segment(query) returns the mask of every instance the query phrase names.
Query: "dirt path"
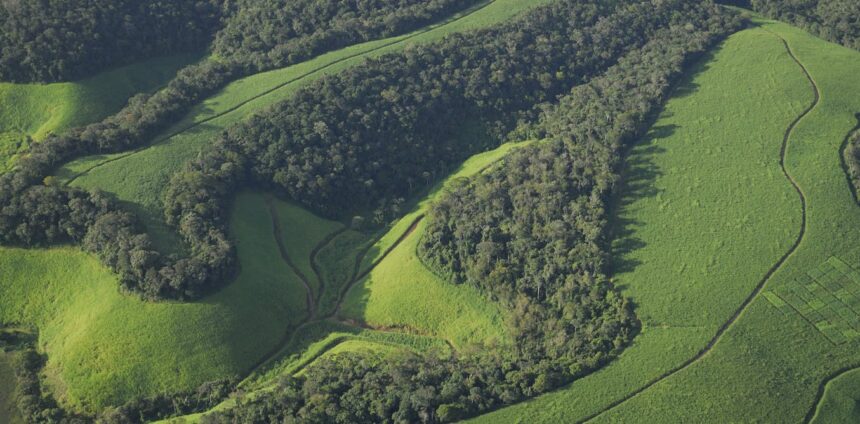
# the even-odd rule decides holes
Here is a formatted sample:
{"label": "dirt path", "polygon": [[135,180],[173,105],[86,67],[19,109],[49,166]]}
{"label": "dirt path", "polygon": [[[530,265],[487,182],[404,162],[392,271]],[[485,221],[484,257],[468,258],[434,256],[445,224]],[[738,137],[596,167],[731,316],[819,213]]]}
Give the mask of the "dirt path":
{"label": "dirt path", "polygon": [[759,295],[775,272],[781,268],[786,261],[798,248],[805,235],[807,223],[806,214],[806,198],[800,187],[794,178],[788,171],[785,165],[786,153],[791,136],[797,125],[820,103],[820,93],[817,85],[806,68],[798,59],[785,39],[775,33],[765,30],[781,40],[791,58],[800,68],[810,83],[814,96],[813,102],[799,115],[791,123],[786,129],[781,147],[779,164],[784,175],[797,193],[801,204],[801,226],[797,238],[789,249],[767,272],[762,279],[729,319],[721,325],[713,337],[695,356],[657,377],[638,389],[609,404],[597,412],[582,419],[578,423],[590,421],[619,406],[659,383],[696,363],[708,354],[719,341],[725,333],[738,319],[748,307]]}
{"label": "dirt path", "polygon": [[307,278],[298,268],[292,260],[287,251],[283,243],[283,234],[277,210],[271,197],[265,195],[265,201],[271,217],[273,232],[273,236],[276,242],[281,258],[288,266],[300,279],[306,290],[306,307],[310,320],[315,316],[317,303],[314,296],[314,292]]}

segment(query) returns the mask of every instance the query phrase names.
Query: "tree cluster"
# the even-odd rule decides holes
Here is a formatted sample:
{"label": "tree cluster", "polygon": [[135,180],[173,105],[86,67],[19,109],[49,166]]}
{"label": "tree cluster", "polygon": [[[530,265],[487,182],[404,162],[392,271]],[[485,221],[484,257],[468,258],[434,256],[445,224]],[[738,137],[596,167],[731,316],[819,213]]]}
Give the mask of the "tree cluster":
{"label": "tree cluster", "polygon": [[[852,190],[856,201],[860,204],[860,196],[857,195],[860,193],[860,130],[856,130],[851,134],[849,135],[845,146],[843,162],[845,165],[847,174],[849,181],[852,186]],[[858,119],[860,119],[860,114],[858,114]]]}
{"label": "tree cluster", "polygon": [[317,0],[238,0],[232,6],[235,10],[215,38],[212,49],[219,57],[243,62],[259,70],[281,67],[303,61],[320,53],[380,37],[388,37],[404,33],[474,4],[478,0],[349,0],[345,1]]}
{"label": "tree cluster", "polygon": [[51,82],[80,78],[107,67],[119,65],[154,56],[201,49],[207,45],[220,26],[223,0],[180,0],[176,1],[140,0],[119,0],[103,1],[81,0],[7,0],[0,3],[0,80],[18,82]]}
{"label": "tree cluster", "polygon": [[856,0],[750,0],[751,7],[756,11],[773,18],[781,20],[800,27],[816,35],[833,42],[855,49],[860,51],[860,3]]}
{"label": "tree cluster", "polygon": [[645,44],[629,52],[601,76],[573,89],[554,106],[546,106],[538,123],[524,126],[517,134],[546,137],[547,141],[514,153],[484,175],[463,183],[445,196],[428,217],[429,227],[421,243],[421,258],[439,272],[467,284],[473,284],[508,307],[516,340],[512,346],[447,359],[405,353],[387,357],[384,361],[346,353],[318,361],[298,377],[283,377],[276,390],[238,401],[237,407],[203,417],[206,423],[318,422],[323,423],[379,422],[452,422],[507,405],[561,386],[603,364],[629,342],[637,325],[628,304],[609,284],[605,275],[607,200],[618,178],[617,170],[623,145],[642,134],[687,62],[739,26],[739,22],[710,4],[685,5],[680,2],[660,2],[675,10],[671,23],[650,36]]}

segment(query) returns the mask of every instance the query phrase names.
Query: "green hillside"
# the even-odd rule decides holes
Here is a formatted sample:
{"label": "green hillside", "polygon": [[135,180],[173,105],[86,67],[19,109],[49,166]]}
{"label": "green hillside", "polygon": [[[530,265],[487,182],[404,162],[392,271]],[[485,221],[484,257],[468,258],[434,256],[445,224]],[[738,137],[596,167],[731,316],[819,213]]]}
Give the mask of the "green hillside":
{"label": "green hillside", "polygon": [[[852,236],[858,211],[839,164],[840,143],[856,122],[853,115],[860,107],[850,88],[858,85],[860,53],[822,41],[785,24],[759,20],[759,26],[734,35],[698,67],[689,81],[678,88],[648,138],[635,146],[627,160],[629,169],[617,220],[619,234],[615,280],[635,302],[644,326],[634,343],[614,364],[557,392],[480,418],[486,422],[527,419],[531,422],[577,421],[597,416],[594,421],[613,422],[637,420],[683,422],[703,420],[791,422],[802,419],[813,406],[818,384],[833,370],[857,360],[851,343],[836,346],[798,313],[783,314],[765,295],[792,283],[835,255],[850,264],[858,264],[856,237]],[[786,170],[805,195],[805,223],[798,195],[780,170],[780,146],[789,127],[785,153]],[[813,90],[801,67],[790,56],[783,39],[817,84],[822,98],[806,116],[802,113],[814,102]],[[801,234],[802,239],[796,249],[791,245]],[[789,252],[784,264],[777,259]],[[801,115],[796,128],[790,125]],[[767,270],[777,264],[772,276]]]}
{"label": "green hillside", "polygon": [[153,59],[103,72],[95,76],[74,82],[46,84],[16,84],[0,82],[0,137],[0,171],[4,170],[10,158],[16,151],[13,145],[26,136],[39,140],[49,133],[54,133],[98,121],[120,109],[132,95],[142,92],[149,92],[169,81],[180,68],[198,59],[199,55],[187,54]]}

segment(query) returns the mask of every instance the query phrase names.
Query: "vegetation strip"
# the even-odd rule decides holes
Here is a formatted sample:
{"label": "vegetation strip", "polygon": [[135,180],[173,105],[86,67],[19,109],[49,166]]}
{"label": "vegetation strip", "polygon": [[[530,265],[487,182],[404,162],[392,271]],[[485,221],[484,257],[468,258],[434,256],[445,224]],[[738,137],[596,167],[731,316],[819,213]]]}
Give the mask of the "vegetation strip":
{"label": "vegetation strip", "polygon": [[102,166],[134,155],[154,146],[165,143],[172,138],[223,116],[229,114],[258,99],[264,97],[289,85],[316,73],[358,57],[367,55],[391,46],[406,42],[412,39],[435,29],[440,26],[451,24],[468,17],[492,4],[496,0],[489,0],[462,12],[457,16],[439,23],[427,26],[406,36],[365,51],[346,56],[306,72],[279,84],[261,93],[251,97],[223,111],[191,124],[149,144],[145,145],[95,164],[77,173],[65,182],[66,187],[77,179]]}
{"label": "vegetation strip", "polygon": [[766,284],[775,272],[780,269],[785,262],[796,250],[803,239],[806,229],[806,199],[800,187],[785,166],[785,158],[789,140],[793,131],[800,121],[805,117],[820,103],[820,93],[818,87],[806,68],[797,58],[784,38],[773,32],[765,30],[781,40],[792,60],[799,66],[810,83],[814,93],[813,101],[788,127],[784,135],[780,153],[780,167],[783,173],[798,194],[801,201],[801,227],[797,238],[790,248],[768,271],[760,282],[729,319],[721,326],[713,337],[698,354],[627,395],[611,403],[597,412],[578,421],[578,423],[588,422],[615,408],[660,382],[687,368],[701,359],[708,354],[725,333],[737,320],[752,302],[763,290]]}
{"label": "vegetation strip", "polygon": [[[840,164],[846,177],[847,182],[853,198],[856,202],[860,203],[860,198],[858,198],[858,188],[852,176],[848,162],[847,164],[846,154],[854,138],[860,137],[860,113],[855,114],[858,124],[847,133],[840,148]],[[855,158],[851,158],[851,160],[856,160]]]}

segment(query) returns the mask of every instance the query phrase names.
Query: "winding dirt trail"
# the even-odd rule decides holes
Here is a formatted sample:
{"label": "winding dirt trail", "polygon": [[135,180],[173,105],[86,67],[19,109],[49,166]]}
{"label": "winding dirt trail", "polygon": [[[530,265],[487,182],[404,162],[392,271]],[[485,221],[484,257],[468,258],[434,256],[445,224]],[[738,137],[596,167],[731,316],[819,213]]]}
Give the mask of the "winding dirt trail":
{"label": "winding dirt trail", "polygon": [[721,325],[713,337],[697,354],[686,361],[657,377],[638,389],[609,404],[597,412],[576,422],[583,423],[595,419],[621,405],[657,384],[695,364],[709,353],[749,306],[760,294],[775,272],[781,268],[786,261],[798,248],[806,233],[807,221],[806,213],[807,209],[807,203],[806,198],[800,186],[785,166],[786,153],[790,139],[796,127],[820,102],[820,92],[818,87],[808,70],[796,56],[787,41],[779,35],[765,29],[765,30],[781,40],[789,56],[800,68],[809,82],[813,91],[814,98],[811,104],[799,115],[790,124],[785,131],[780,151],[779,165],[785,177],[797,193],[801,204],[801,226],[797,238],[788,250],[768,271],[730,318]]}

